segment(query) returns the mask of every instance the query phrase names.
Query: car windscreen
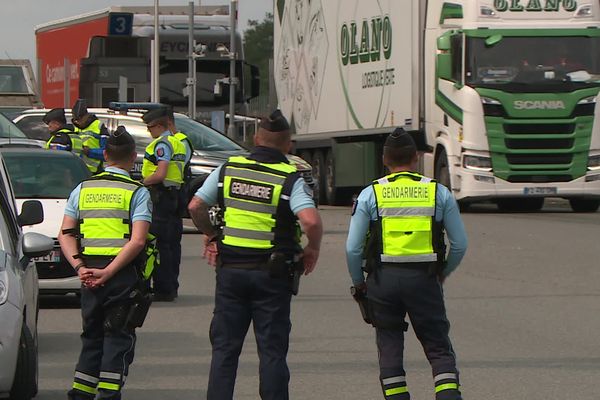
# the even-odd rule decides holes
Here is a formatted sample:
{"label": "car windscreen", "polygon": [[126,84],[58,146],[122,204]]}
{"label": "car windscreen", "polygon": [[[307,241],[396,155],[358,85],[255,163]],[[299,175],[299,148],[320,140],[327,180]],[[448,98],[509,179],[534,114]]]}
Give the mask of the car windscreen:
{"label": "car windscreen", "polygon": [[40,155],[40,152],[3,152],[7,167],[15,194],[16,199],[67,199],[70,193],[80,182],[89,177],[89,172],[81,160],[75,157],[66,157],[57,153],[55,157],[50,150],[48,155]]}
{"label": "car windscreen", "polygon": [[10,120],[2,114],[0,114],[0,138],[26,138],[26,135]]}
{"label": "car windscreen", "polygon": [[243,148],[233,141],[217,131],[194,120],[183,116],[176,115],[175,118],[176,126],[178,130],[186,134],[190,140],[191,140],[195,150],[218,151],[237,151],[244,150]]}

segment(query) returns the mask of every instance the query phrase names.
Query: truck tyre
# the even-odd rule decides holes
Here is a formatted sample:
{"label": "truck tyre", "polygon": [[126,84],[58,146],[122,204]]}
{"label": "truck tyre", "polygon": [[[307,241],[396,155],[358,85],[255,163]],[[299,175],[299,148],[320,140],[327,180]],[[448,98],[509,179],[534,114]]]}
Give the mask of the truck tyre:
{"label": "truck tyre", "polygon": [[32,334],[24,321],[23,324],[19,346],[16,369],[13,384],[10,393],[9,400],[29,400],[34,397],[38,390],[38,359],[37,348]]}
{"label": "truck tyre", "polygon": [[570,198],[569,201],[571,207],[574,212],[581,213],[592,213],[597,211],[600,206],[600,200],[589,199],[577,198]]}
{"label": "truck tyre", "polygon": [[340,195],[340,190],[337,188],[335,180],[335,160],[332,149],[328,149],[325,161],[325,196],[329,205],[339,205],[343,200]]}
{"label": "truck tyre", "polygon": [[503,198],[496,201],[499,210],[503,212],[533,212],[540,211],[544,204],[545,199],[542,197],[536,197],[532,198]]}
{"label": "truck tyre", "polygon": [[436,181],[441,184],[445,186],[452,192],[448,161],[447,155],[445,149],[441,149],[436,161],[435,166],[434,175]]}
{"label": "truck tyre", "polygon": [[318,192],[317,198],[319,199],[319,204],[326,204],[325,187],[325,160],[324,156],[323,151],[318,149],[314,151],[312,162],[313,160],[313,177],[316,181],[314,190]]}

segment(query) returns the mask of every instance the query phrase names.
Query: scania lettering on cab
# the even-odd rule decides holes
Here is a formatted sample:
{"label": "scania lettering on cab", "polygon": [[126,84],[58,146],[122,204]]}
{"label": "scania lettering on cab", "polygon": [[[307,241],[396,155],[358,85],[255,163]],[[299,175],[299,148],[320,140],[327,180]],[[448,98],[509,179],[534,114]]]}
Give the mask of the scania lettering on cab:
{"label": "scania lettering on cab", "polygon": [[600,88],[600,2],[593,0],[311,0],[275,0],[274,5],[275,17],[275,83],[280,107],[293,124],[297,150],[303,158],[311,161],[319,178],[322,198],[331,204],[347,200],[355,191],[383,173],[380,154],[384,136],[398,125],[410,130],[424,147],[423,172],[449,187],[461,204],[492,200],[502,209],[539,210],[547,197],[566,198],[576,212],[596,211],[600,203],[600,129],[597,99]]}

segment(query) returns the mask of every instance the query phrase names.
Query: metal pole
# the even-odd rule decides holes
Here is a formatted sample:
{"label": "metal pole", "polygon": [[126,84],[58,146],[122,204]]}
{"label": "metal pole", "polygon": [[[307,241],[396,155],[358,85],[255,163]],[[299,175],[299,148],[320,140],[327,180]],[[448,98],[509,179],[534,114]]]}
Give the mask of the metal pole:
{"label": "metal pole", "polygon": [[[197,61],[195,56],[194,56],[192,61],[192,79],[194,83],[191,89],[191,94],[193,103],[193,107],[192,112],[190,117],[193,119],[197,118],[196,117],[197,105],[197,69],[196,65]],[[197,42],[193,39],[193,45],[194,49],[197,45]]]}
{"label": "metal pole", "polygon": [[154,65],[153,71],[154,75],[154,86],[152,94],[152,102],[160,102],[160,91],[159,68],[159,57],[160,53],[159,40],[159,0],[155,0],[154,5],[154,35],[153,52],[153,56],[152,61]]}
{"label": "metal pole", "polygon": [[128,78],[123,76],[119,76],[118,98],[119,103],[120,102],[127,102],[128,100]]}
{"label": "metal pole", "polygon": [[190,83],[188,85],[188,114],[190,118],[194,118],[193,114],[195,109],[195,100],[192,95],[192,92],[196,86],[193,77],[195,68],[195,64],[193,56],[194,54],[194,2],[190,0],[189,4],[188,41],[189,45],[188,58],[189,56],[188,65],[188,79]]}
{"label": "metal pole", "polygon": [[235,104],[236,82],[236,34],[237,12],[237,0],[232,0],[230,7],[230,54],[229,52],[230,60],[230,71],[229,82],[230,86],[229,111],[229,116],[228,137],[234,139],[236,138],[235,122]]}
{"label": "metal pole", "polygon": [[69,108],[71,107],[70,98],[70,61],[68,58],[64,58],[64,108]]}

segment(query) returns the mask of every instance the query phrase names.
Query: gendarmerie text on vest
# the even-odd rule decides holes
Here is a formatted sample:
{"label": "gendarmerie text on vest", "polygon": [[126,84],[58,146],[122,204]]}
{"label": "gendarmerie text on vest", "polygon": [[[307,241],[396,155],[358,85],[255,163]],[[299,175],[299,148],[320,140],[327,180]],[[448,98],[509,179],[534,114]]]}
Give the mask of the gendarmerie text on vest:
{"label": "gendarmerie text on vest", "polygon": [[393,187],[390,186],[382,188],[382,194],[383,198],[413,199],[427,199],[430,197],[429,188],[428,186],[423,185],[421,186],[415,186]]}

